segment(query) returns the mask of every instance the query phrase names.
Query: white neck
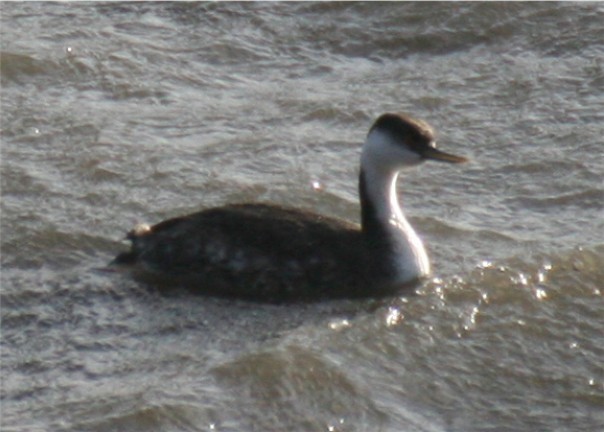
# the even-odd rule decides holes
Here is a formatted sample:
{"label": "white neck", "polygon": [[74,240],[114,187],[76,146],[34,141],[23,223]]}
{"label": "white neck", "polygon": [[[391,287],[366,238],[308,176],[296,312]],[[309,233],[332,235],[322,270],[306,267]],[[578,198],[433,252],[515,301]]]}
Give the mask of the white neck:
{"label": "white neck", "polygon": [[[361,168],[364,176],[365,190],[365,200],[370,201],[361,205],[371,205],[374,211],[372,215],[375,219],[372,223],[377,223],[388,238],[391,249],[392,258],[397,274],[397,282],[402,283],[426,276],[430,273],[430,266],[428,256],[420,239],[406,218],[399,204],[397,192],[397,181],[400,171],[404,166],[389,154],[391,150],[381,142],[381,137],[370,136],[363,150],[361,161]],[[415,160],[405,164],[410,166],[419,163]]]}

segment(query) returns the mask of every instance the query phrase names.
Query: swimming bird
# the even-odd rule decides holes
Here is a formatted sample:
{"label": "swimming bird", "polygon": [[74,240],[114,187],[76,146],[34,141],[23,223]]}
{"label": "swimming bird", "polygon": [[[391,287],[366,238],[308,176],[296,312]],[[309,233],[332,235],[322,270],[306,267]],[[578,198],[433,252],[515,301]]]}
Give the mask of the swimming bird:
{"label": "swimming bird", "polygon": [[166,220],[152,226],[140,225],[126,235],[132,243],[130,251],[119,254],[111,264],[135,270],[135,274],[148,281],[189,286],[203,294],[272,302],[379,296],[393,294],[430,274],[430,263],[424,245],[405,216],[398,200],[397,183],[400,172],[429,160],[453,163],[467,162],[466,158],[436,149],[434,131],[426,122],[404,114],[387,113],[380,116],[370,128],[361,152],[359,183],[361,225],[304,210],[262,203],[232,204]]}

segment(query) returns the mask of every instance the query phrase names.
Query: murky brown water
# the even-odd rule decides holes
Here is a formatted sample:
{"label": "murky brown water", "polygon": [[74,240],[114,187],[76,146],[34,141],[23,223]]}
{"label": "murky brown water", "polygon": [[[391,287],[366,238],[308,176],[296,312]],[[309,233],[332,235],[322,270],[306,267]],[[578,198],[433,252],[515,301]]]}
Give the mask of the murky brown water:
{"label": "murky brown water", "polygon": [[[1,7],[2,229],[2,430],[13,431],[593,431],[604,428],[604,328],[602,290],[604,283],[604,197],[602,145],[604,117],[604,7],[599,3],[442,3],[111,4],[3,3]],[[260,305],[154,292],[121,275],[95,272],[126,246],[119,240],[136,222],[149,222],[224,203],[259,200],[303,207],[357,221],[356,177],[360,145],[375,116],[388,111],[406,111],[429,121],[439,132],[443,148],[473,158],[462,168],[427,164],[401,181],[402,201],[429,248],[436,274],[415,296],[391,300],[288,306]]]}

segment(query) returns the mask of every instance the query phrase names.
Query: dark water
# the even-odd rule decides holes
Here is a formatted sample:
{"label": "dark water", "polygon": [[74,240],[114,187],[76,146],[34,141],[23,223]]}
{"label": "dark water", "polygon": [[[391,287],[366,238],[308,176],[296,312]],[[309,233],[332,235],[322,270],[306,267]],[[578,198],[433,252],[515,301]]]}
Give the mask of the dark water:
{"label": "dark water", "polygon": [[[2,431],[594,431],[604,429],[604,241],[604,71],[604,6],[600,3],[232,3],[2,3],[1,7],[2,229],[1,313]],[[356,177],[360,145],[375,116],[388,111],[406,111],[430,122],[439,131],[442,149],[472,157],[472,163],[462,167],[427,164],[401,181],[401,199],[433,257],[434,276],[413,296],[389,300],[288,306],[250,304],[153,291],[122,275],[95,272],[126,246],[119,240],[136,222],[149,222],[219,204],[242,201],[265,201],[298,206],[357,221]]]}

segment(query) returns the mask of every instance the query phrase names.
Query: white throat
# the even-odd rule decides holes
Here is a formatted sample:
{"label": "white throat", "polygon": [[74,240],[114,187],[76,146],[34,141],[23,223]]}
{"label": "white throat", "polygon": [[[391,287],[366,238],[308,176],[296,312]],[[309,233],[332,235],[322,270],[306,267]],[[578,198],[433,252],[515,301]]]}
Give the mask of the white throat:
{"label": "white throat", "polygon": [[392,258],[397,274],[397,282],[404,283],[428,275],[431,271],[428,257],[422,242],[406,218],[399,204],[397,189],[397,181],[400,171],[407,166],[413,166],[419,164],[421,160],[415,153],[393,145],[388,136],[375,131],[368,136],[361,158],[361,168],[364,174],[367,198],[375,209],[375,216],[387,235],[392,246]]}

